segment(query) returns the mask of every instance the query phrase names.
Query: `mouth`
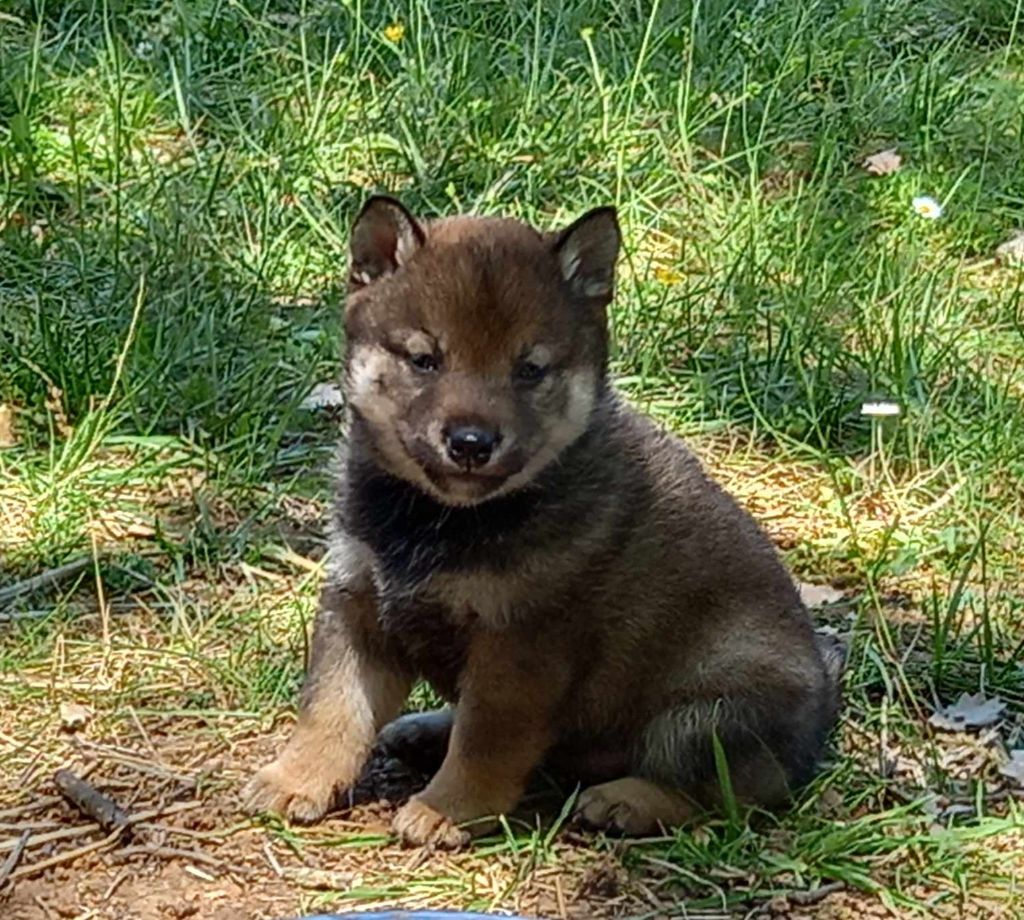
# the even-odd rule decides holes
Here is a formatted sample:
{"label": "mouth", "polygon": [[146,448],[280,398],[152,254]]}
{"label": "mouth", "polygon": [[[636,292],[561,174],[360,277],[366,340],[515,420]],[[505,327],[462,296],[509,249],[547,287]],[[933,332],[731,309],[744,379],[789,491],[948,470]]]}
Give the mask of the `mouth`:
{"label": "mouth", "polygon": [[517,454],[511,453],[492,466],[476,469],[469,469],[458,466],[438,457],[426,444],[414,442],[406,447],[407,453],[420,469],[438,497],[450,500],[458,504],[472,504],[483,500],[502,489],[509,479],[522,469],[523,465]]}
{"label": "mouth", "polygon": [[434,467],[424,467],[424,472],[433,484],[442,492],[479,497],[483,497],[497,491],[508,479],[511,473],[487,472],[473,472],[461,470],[441,469]]}

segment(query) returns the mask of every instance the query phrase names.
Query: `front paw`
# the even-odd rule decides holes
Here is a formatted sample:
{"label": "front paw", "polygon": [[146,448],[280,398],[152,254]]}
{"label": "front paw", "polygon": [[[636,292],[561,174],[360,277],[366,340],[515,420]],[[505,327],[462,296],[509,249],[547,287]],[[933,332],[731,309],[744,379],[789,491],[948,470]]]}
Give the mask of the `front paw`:
{"label": "front paw", "polygon": [[283,756],[261,769],[250,779],[241,792],[242,807],[248,813],[273,812],[297,823],[313,823],[322,818],[334,804],[340,787],[337,779],[319,766],[299,762]]}
{"label": "front paw", "polygon": [[429,805],[419,797],[414,797],[397,811],[392,823],[392,830],[404,846],[421,846],[430,845],[452,850],[461,848],[469,842],[471,835],[446,816]]}

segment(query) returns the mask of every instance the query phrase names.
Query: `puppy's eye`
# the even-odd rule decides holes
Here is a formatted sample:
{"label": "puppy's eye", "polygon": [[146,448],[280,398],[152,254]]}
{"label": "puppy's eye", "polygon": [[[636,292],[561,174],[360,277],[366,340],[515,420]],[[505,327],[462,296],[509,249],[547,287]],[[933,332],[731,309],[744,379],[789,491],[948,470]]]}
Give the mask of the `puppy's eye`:
{"label": "puppy's eye", "polygon": [[408,357],[409,363],[418,370],[426,373],[430,373],[438,371],[441,363],[432,353],[422,352],[423,353],[410,354]]}
{"label": "puppy's eye", "polygon": [[547,373],[547,368],[530,361],[522,361],[517,366],[515,370],[515,376],[518,381],[527,384],[534,384],[539,382],[544,378]]}

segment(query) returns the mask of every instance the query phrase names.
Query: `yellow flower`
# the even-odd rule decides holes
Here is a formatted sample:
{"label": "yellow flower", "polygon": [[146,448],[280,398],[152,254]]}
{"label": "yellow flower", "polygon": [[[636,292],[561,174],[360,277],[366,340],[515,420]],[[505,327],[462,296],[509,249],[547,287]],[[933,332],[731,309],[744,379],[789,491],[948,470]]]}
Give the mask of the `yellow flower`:
{"label": "yellow flower", "polygon": [[654,274],[657,280],[662,283],[668,285],[673,285],[682,283],[684,279],[683,275],[674,269],[663,265],[659,265],[654,268]]}
{"label": "yellow flower", "polygon": [[396,21],[386,27],[383,31],[384,38],[388,41],[396,44],[403,39],[405,32],[405,27],[403,23]]}

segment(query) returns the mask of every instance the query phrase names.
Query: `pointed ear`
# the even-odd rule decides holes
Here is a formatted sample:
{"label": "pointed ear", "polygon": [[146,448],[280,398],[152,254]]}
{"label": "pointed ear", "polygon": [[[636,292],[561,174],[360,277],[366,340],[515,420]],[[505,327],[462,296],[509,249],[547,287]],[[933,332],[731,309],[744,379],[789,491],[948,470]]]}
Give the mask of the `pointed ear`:
{"label": "pointed ear", "polygon": [[419,223],[399,201],[388,196],[374,196],[367,200],[355,221],[350,235],[350,259],[349,282],[351,288],[359,288],[395,271],[409,259],[425,240],[425,234]]}
{"label": "pointed ear", "polygon": [[581,217],[558,235],[554,247],[563,277],[577,298],[610,302],[614,291],[615,266],[621,239],[615,208],[603,207],[592,210]]}

